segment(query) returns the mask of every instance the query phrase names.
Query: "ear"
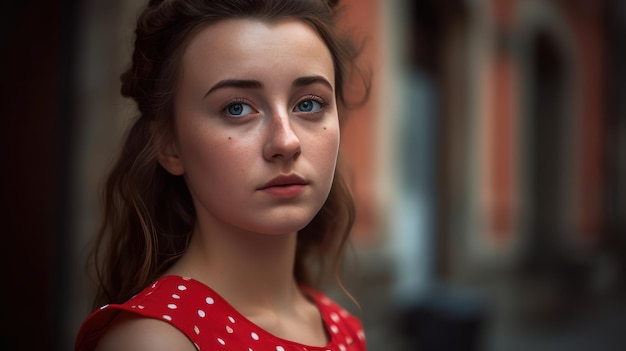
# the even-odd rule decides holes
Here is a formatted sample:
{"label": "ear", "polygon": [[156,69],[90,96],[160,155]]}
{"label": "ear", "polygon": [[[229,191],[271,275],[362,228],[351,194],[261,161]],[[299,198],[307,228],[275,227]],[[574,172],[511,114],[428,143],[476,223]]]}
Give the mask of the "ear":
{"label": "ear", "polygon": [[171,141],[166,143],[159,148],[157,155],[157,159],[161,166],[167,170],[170,174],[177,176],[183,175],[185,172],[184,167],[179,155],[175,141]]}

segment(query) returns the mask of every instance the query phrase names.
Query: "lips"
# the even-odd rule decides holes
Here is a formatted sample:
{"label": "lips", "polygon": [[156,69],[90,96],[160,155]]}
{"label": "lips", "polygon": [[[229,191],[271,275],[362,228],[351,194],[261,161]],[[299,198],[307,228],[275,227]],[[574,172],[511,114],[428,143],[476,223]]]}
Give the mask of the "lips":
{"label": "lips", "polygon": [[274,197],[283,199],[296,197],[304,192],[305,188],[308,184],[308,182],[299,176],[294,174],[289,175],[280,175],[272,179],[257,190],[263,191],[263,192]]}
{"label": "lips", "polygon": [[289,175],[280,175],[272,179],[261,187],[260,186],[259,190],[263,190],[274,187],[302,186],[309,184],[304,179],[294,174]]}

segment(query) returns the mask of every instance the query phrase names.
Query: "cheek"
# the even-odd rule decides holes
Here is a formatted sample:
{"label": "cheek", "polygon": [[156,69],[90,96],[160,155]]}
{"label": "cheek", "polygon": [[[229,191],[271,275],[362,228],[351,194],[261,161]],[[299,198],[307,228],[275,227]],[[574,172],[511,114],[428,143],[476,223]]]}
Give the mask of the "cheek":
{"label": "cheek", "polygon": [[339,150],[340,138],[339,127],[332,125],[325,125],[322,129],[311,141],[311,150],[314,150],[314,159],[317,167],[331,173],[333,172],[336,163],[338,151]]}
{"label": "cheek", "polygon": [[235,137],[224,135],[217,135],[206,130],[203,132],[198,130],[194,133],[188,133],[185,135],[181,135],[181,160],[185,169],[186,178],[192,192],[204,192],[209,190],[214,187],[218,190],[228,186],[233,174],[239,174],[244,170],[240,168],[241,161],[234,162],[246,157],[244,152],[238,147]]}
{"label": "cheek", "polygon": [[339,150],[340,140],[340,128],[338,122],[335,121],[334,123],[324,126],[323,131],[324,138],[327,139],[327,147],[332,150],[335,150],[335,156]]}

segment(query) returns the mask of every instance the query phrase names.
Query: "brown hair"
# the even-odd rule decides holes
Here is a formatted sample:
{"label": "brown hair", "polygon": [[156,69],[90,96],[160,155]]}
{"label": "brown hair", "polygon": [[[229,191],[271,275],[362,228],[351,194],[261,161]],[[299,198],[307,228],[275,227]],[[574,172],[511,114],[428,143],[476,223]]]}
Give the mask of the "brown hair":
{"label": "brown hair", "polygon": [[[92,254],[98,281],[98,290],[94,304],[119,303],[127,300],[164,272],[184,251],[196,218],[195,211],[184,178],[171,175],[157,163],[156,154],[162,143],[172,137],[174,88],[179,73],[181,57],[189,41],[198,31],[213,23],[227,19],[246,18],[274,21],[286,18],[296,18],[312,26],[324,41],[332,55],[335,67],[335,82],[341,122],[348,106],[345,88],[350,76],[355,70],[354,61],[357,51],[349,38],[338,36],[335,31],[336,1],[309,0],[151,0],[138,18],[131,66],[122,76],[122,95],[131,98],[137,103],[139,115],[128,132],[122,151],[109,175],[103,191],[104,217]],[[313,272],[324,273],[327,266],[326,258],[331,257],[336,274],[339,268],[343,251],[354,220],[354,203],[342,173],[339,161],[329,196],[322,208],[309,224],[299,232],[294,273],[298,283],[312,284]],[[370,86],[365,78],[366,95]]]}

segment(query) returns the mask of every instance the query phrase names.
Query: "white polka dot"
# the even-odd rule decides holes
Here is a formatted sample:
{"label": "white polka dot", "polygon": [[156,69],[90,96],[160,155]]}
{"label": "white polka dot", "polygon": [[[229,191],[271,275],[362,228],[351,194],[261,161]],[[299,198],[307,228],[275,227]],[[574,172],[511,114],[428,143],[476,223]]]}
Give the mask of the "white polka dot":
{"label": "white polka dot", "polygon": [[331,325],[330,327],[331,331],[335,334],[337,334],[339,331],[338,327],[335,325]]}
{"label": "white polka dot", "polygon": [[177,309],[177,305],[173,304],[169,304],[166,306],[170,309]]}
{"label": "white polka dot", "polygon": [[136,306],[140,309],[144,309],[146,307],[142,305],[140,305]]}
{"label": "white polka dot", "polygon": [[176,299],[180,299],[180,296],[176,294],[172,294],[172,298]]}
{"label": "white polka dot", "polygon": [[194,325],[194,331],[198,336],[200,332],[200,331],[198,327]]}
{"label": "white polka dot", "polygon": [[188,288],[184,285],[179,285],[178,288],[178,290],[183,291],[184,291]]}
{"label": "white polka dot", "polygon": [[359,330],[357,334],[359,339],[362,340],[366,339],[365,338],[365,334],[363,330]]}
{"label": "white polka dot", "polygon": [[202,310],[198,310],[197,312],[200,317],[203,318],[206,316],[205,312]]}
{"label": "white polka dot", "polygon": [[340,344],[339,347],[340,351],[345,351],[347,350],[345,346],[342,344]]}
{"label": "white polka dot", "polygon": [[182,279],[186,281],[188,281],[192,279],[189,277],[183,277]]}
{"label": "white polka dot", "polygon": [[211,305],[214,304],[214,299],[210,297],[207,297],[206,299],[206,303]]}
{"label": "white polka dot", "polygon": [[285,349],[281,346],[277,346],[276,349],[276,351],[285,351]]}
{"label": "white polka dot", "polygon": [[200,348],[194,341],[194,345],[198,351],[199,349],[200,351]]}
{"label": "white polka dot", "polygon": [[162,318],[166,320],[171,321],[172,319],[172,317],[168,315],[163,315]]}
{"label": "white polka dot", "polygon": [[353,340],[351,336],[350,338],[349,335],[346,339],[346,343],[349,345],[353,344]]}
{"label": "white polka dot", "polygon": [[253,349],[251,348],[249,348],[248,351],[253,351]]}
{"label": "white polka dot", "polygon": [[135,305],[132,305],[131,308],[134,309],[138,306]]}
{"label": "white polka dot", "polygon": [[217,340],[221,345],[225,345],[226,344],[224,340],[220,338],[217,338]]}
{"label": "white polka dot", "polygon": [[257,333],[253,332],[251,334],[252,339],[257,340],[259,340],[259,337]]}
{"label": "white polka dot", "polygon": [[340,319],[340,318],[337,314],[333,312],[333,313],[330,314],[330,318],[336,323],[338,323]]}
{"label": "white polka dot", "polygon": [[157,282],[156,282],[154,283],[153,283],[151,287],[154,289],[155,287],[156,289]]}
{"label": "white polka dot", "polygon": [[235,323],[235,319],[233,317],[229,316],[228,317],[228,318],[231,323]]}
{"label": "white polka dot", "polygon": [[226,331],[230,334],[234,333],[233,332],[233,329],[229,326],[226,326]]}

